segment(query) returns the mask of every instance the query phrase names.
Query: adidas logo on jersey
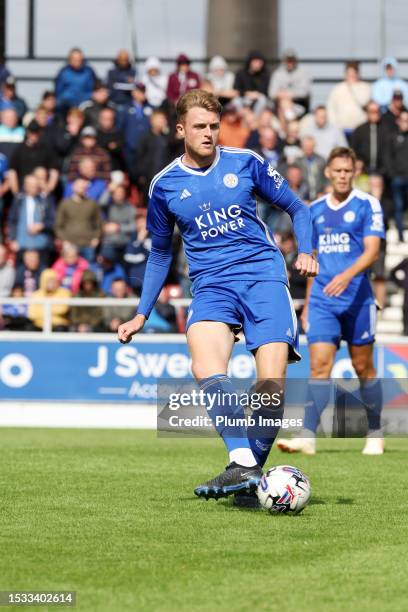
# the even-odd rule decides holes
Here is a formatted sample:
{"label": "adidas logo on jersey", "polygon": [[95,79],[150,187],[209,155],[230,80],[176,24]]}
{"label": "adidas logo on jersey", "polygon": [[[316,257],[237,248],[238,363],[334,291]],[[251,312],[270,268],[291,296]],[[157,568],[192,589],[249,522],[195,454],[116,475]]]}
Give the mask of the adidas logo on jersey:
{"label": "adidas logo on jersey", "polygon": [[293,336],[292,332],[290,328],[288,328],[286,332],[286,335],[291,338],[293,337]]}
{"label": "adidas logo on jersey", "polygon": [[370,332],[366,331],[361,335],[361,339],[368,339],[369,337],[369,333]]}
{"label": "adidas logo on jersey", "polygon": [[191,193],[186,189],[184,189],[180,196],[180,200],[182,200],[191,196]]}

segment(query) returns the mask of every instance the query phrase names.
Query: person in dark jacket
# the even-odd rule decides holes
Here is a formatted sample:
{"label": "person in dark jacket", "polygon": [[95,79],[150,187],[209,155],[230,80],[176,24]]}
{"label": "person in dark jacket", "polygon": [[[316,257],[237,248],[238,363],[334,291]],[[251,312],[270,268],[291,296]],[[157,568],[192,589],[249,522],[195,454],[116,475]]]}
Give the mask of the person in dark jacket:
{"label": "person in dark jacket", "polygon": [[188,56],[184,54],[180,54],[176,59],[177,66],[176,71],[170,74],[167,87],[167,98],[171,103],[176,104],[177,101],[183,94],[192,89],[199,88],[201,83],[200,75],[190,69],[190,60]]}
{"label": "person in dark jacket", "polygon": [[150,118],[150,130],[143,134],[140,140],[136,156],[137,162],[136,170],[137,176],[137,181],[143,190],[144,200],[147,204],[149,185],[154,176],[170,162],[169,139],[169,129],[167,117],[164,112],[158,110],[153,112]]}
{"label": "person in dark jacket", "polygon": [[113,253],[114,261],[121,261],[125,248],[130,241],[134,230],[136,210],[127,200],[127,192],[126,188],[123,184],[119,184],[113,187],[111,196],[112,200],[107,209],[106,220],[103,226],[103,246],[110,247]]}
{"label": "person in dark jacket", "polygon": [[254,103],[262,96],[267,96],[270,74],[266,67],[265,58],[263,54],[257,51],[253,51],[248,54],[244,68],[238,71],[235,78],[234,89],[238,90],[241,97],[243,97]]}
{"label": "person in dark jacket", "polygon": [[408,337],[408,258],[405,258],[396,266],[391,270],[390,275],[390,280],[394,282],[398,287],[404,290],[403,313],[403,334]]}
{"label": "person in dark jacket", "polygon": [[363,160],[365,167],[369,173],[377,173],[383,170],[383,156],[386,138],[386,133],[381,116],[380,107],[375,101],[371,101],[366,105],[367,121],[356,128],[351,137],[351,145],[359,159]]}
{"label": "person in dark jacket", "polygon": [[92,68],[86,64],[84,56],[82,52],[79,48],[73,48],[70,52],[68,58],[68,62],[59,72],[56,77],[55,90],[57,101],[58,109],[64,112],[73,107],[77,107],[83,102],[91,98],[96,76]]}
{"label": "person in dark jacket", "polygon": [[[80,333],[99,332],[105,331],[103,306],[83,306],[79,305],[72,307],[71,313],[71,329]],[[75,297],[91,298],[104,297],[104,293],[101,291],[94,272],[88,269],[83,273],[80,285],[80,289]]]}
{"label": "person in dark jacket", "polygon": [[123,150],[124,140],[122,132],[115,126],[116,120],[116,113],[114,109],[107,107],[100,109],[97,125],[97,144],[109,154],[111,160],[112,170],[124,170],[124,163]]}
{"label": "person in dark jacket", "polygon": [[85,113],[85,125],[94,127],[96,130],[100,111],[107,106],[112,105],[109,101],[109,91],[105,84],[98,80],[97,80],[94,85],[91,98],[80,105],[79,109]]}
{"label": "person in dark jacket", "polygon": [[145,85],[142,83],[135,83],[132,92],[132,103],[126,112],[121,114],[118,120],[118,128],[124,132],[125,146],[124,150],[127,169],[132,179],[134,175],[134,168],[137,162],[136,155],[140,140],[143,134],[149,130],[150,126],[149,118],[153,110],[147,102],[145,92]]}
{"label": "person in dark jacket", "polygon": [[70,157],[74,149],[79,145],[81,132],[85,121],[85,116],[83,112],[77,108],[73,108],[67,113],[66,122],[60,122],[55,126],[53,138],[53,149],[55,153],[57,166],[65,176],[68,171]]}
{"label": "person in dark jacket", "polygon": [[110,99],[115,105],[118,111],[122,110],[130,105],[132,100],[131,93],[136,77],[136,69],[131,65],[129,54],[127,50],[123,49],[118,52],[113,68],[108,71],[106,80]]}
{"label": "person in dark jacket", "polygon": [[146,265],[151,247],[151,241],[148,235],[146,224],[146,216],[143,212],[139,212],[136,217],[135,224],[135,230],[131,237],[130,241],[127,245],[123,259],[130,286],[137,296],[141,296],[141,292]]}
{"label": "person in dark jacket", "polygon": [[404,111],[400,116],[398,120],[398,132],[391,134],[387,142],[385,164],[388,176],[391,177],[391,185],[394,207],[394,216],[396,225],[398,230],[399,240],[403,243],[403,232],[404,228],[403,217],[404,209],[408,193],[408,112]]}

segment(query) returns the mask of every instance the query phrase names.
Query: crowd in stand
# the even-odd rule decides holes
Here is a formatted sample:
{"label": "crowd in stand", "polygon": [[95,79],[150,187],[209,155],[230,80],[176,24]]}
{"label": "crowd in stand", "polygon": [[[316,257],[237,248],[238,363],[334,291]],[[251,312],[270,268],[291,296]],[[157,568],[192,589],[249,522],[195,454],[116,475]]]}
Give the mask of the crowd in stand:
{"label": "crowd in stand", "polygon": [[[388,227],[390,221],[396,226],[400,242],[404,240],[404,209],[408,186],[408,84],[397,76],[398,66],[393,57],[383,60],[383,74],[372,86],[360,78],[358,62],[346,62],[344,79],[333,87],[324,106],[310,107],[312,79],[291,49],[285,53],[279,66],[270,71],[261,52],[251,52],[242,67],[234,74],[223,57],[212,57],[205,75],[192,70],[187,55],[178,55],[174,71],[167,77],[158,58],[149,57],[141,70],[136,70],[127,51],[121,49],[107,75],[96,75],[79,48],[70,51],[67,63],[56,76],[54,90],[45,91],[36,108],[29,110],[17,91],[16,80],[4,66],[0,66],[0,297],[123,297],[140,295],[150,243],[146,227],[147,187],[155,174],[184,150],[175,130],[175,103],[186,90],[200,87],[216,94],[223,105],[220,144],[254,149],[268,160],[287,178],[291,187],[308,204],[328,190],[324,163],[332,147],[350,144],[359,158],[355,186],[380,198]],[[54,304],[52,308],[52,327],[59,331],[114,331],[135,312],[132,307],[69,306]],[[174,235],[174,260],[165,288],[144,330],[148,332],[183,331],[183,320],[168,303],[169,297],[190,297],[188,276],[179,234]],[[272,230],[287,263],[293,297],[302,301],[306,285],[292,267],[296,253],[296,245],[288,216],[262,201],[259,213]],[[0,309],[0,329],[41,330],[44,323],[44,307],[34,302],[28,305],[5,304]],[[373,271],[377,298],[385,304],[384,242],[382,259]],[[401,286],[408,284],[408,260],[392,272],[392,279]],[[408,298],[404,329],[408,334]]]}

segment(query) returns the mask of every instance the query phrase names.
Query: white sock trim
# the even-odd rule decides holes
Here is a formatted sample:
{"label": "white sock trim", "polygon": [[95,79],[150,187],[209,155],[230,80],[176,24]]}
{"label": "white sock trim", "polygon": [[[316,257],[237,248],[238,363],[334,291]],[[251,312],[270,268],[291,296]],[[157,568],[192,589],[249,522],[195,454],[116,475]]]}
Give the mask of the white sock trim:
{"label": "white sock trim", "polygon": [[229,452],[229,458],[231,463],[235,462],[240,465],[247,467],[252,467],[258,464],[250,448],[241,447],[243,448],[236,448]]}

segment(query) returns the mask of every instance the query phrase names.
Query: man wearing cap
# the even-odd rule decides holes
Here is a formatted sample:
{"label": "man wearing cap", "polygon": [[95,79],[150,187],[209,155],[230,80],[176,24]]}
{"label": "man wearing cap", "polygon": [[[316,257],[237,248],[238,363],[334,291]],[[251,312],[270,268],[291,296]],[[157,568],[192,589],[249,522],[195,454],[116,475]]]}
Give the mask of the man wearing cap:
{"label": "man wearing cap", "polygon": [[177,69],[169,77],[167,88],[167,97],[169,101],[175,104],[180,97],[189,90],[199,88],[201,81],[200,76],[195,72],[190,69],[190,60],[188,56],[184,54],[180,54],[177,58]]}
{"label": "man wearing cap", "polygon": [[150,127],[149,117],[151,116],[153,109],[147,102],[146,97],[146,86],[140,81],[134,83],[133,88],[131,93],[132,101],[130,106],[125,113],[120,114],[118,118],[118,127],[123,131],[125,142],[125,161],[129,174],[133,177],[136,160],[136,154],[142,135],[146,133]]}
{"label": "man wearing cap", "polygon": [[2,87],[2,92],[1,96],[0,109],[1,110],[8,108],[13,108],[17,111],[18,119],[20,124],[24,116],[27,111],[27,105],[24,99],[18,96],[16,92],[16,80],[14,76],[10,75],[7,78]]}
{"label": "man wearing cap", "polygon": [[408,105],[408,86],[406,82],[397,76],[398,63],[396,59],[389,56],[382,61],[383,76],[374,82],[372,90],[372,97],[380,106],[382,112],[385,112],[392,99],[393,93],[395,90],[399,90],[403,96],[405,105]]}
{"label": "man wearing cap", "polygon": [[69,165],[67,177],[69,181],[72,181],[79,176],[79,167],[81,160],[85,157],[89,157],[93,159],[96,165],[96,178],[107,180],[110,178],[111,166],[111,162],[109,154],[103,149],[97,145],[97,133],[94,127],[88,126],[81,129],[80,139],[80,143],[74,150]]}
{"label": "man wearing cap", "polygon": [[402,90],[396,89],[393,93],[391,101],[386,112],[382,116],[382,122],[387,133],[395,132],[398,131],[398,120],[402,112],[406,111],[407,109],[404,103],[404,98]]}
{"label": "man wearing cap", "polygon": [[268,96],[272,99],[278,101],[282,97],[290,97],[294,103],[298,104],[304,107],[306,113],[309,109],[311,89],[311,80],[306,70],[298,65],[298,60],[296,52],[291,49],[285,52],[280,66],[275,70],[270,79],[268,90]]}
{"label": "man wearing cap", "polygon": [[10,187],[14,195],[18,193],[23,184],[25,176],[32,173],[35,168],[41,167],[46,168],[49,172],[49,176],[46,189],[47,193],[51,192],[55,189],[59,177],[59,173],[56,167],[56,162],[55,157],[45,143],[41,142],[41,127],[36,120],[32,120],[27,127],[25,140],[15,149],[10,161],[10,169],[9,173]]}

